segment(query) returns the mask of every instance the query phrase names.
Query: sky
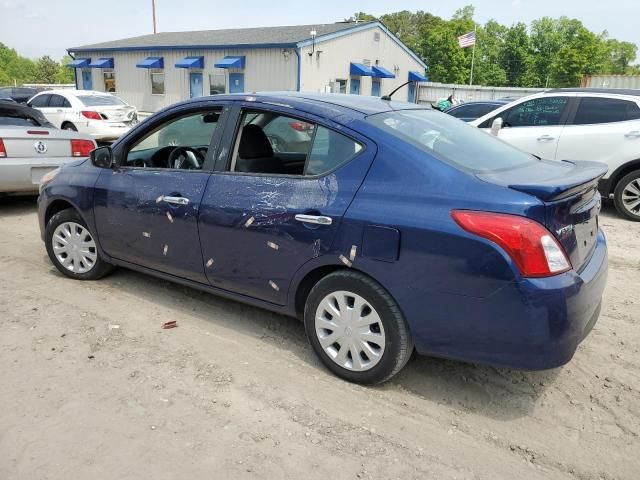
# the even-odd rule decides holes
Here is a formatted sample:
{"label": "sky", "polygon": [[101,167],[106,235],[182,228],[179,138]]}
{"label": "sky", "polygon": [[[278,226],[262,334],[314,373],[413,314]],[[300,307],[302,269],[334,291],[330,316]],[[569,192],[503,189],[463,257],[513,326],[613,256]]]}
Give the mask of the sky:
{"label": "sky", "polygon": [[[468,4],[476,6],[476,21],[483,23],[492,18],[507,26],[519,21],[529,24],[532,20],[545,16],[557,17],[567,16],[581,20],[587,28],[598,33],[606,29],[611,37],[640,44],[640,30],[637,25],[640,14],[640,0],[449,0],[445,1],[383,0],[352,1],[348,0],[283,0],[238,0],[221,2],[217,0],[156,0],[158,31],[180,31],[285,25],[330,23],[348,18],[358,11],[364,11],[376,16],[401,10],[422,10],[449,19],[457,9]],[[0,41],[27,57],[35,58],[45,54],[59,60],[65,53],[67,48],[152,33],[151,0],[0,0]]]}

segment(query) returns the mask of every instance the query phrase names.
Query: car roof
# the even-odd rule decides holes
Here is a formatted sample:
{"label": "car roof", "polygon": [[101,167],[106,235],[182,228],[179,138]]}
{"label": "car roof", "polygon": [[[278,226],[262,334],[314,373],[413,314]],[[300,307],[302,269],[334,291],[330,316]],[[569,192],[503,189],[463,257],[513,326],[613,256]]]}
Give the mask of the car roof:
{"label": "car roof", "polygon": [[545,93],[574,93],[597,94],[613,94],[617,95],[640,96],[640,89],[607,88],[560,88],[558,89],[553,89],[545,91]]}
{"label": "car roof", "polygon": [[214,100],[245,101],[289,107],[296,109],[304,110],[330,117],[348,113],[356,113],[364,116],[400,110],[415,109],[424,109],[428,107],[410,103],[398,101],[386,101],[378,97],[344,94],[315,93],[301,92],[257,92],[259,93],[227,94],[203,97],[187,100],[183,104]]}
{"label": "car roof", "polygon": [[90,90],[64,89],[53,89],[49,90],[43,90],[37,94],[45,94],[72,95],[76,96],[81,95],[110,96],[114,96],[111,93],[107,92],[96,91]]}

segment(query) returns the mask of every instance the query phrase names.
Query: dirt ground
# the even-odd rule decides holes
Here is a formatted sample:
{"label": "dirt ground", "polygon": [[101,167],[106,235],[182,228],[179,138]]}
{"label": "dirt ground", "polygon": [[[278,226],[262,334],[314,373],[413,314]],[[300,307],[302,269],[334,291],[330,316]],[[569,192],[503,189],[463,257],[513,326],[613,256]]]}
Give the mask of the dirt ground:
{"label": "dirt ground", "polygon": [[[440,479],[640,479],[640,224],[623,220],[608,206],[600,219],[610,243],[610,272],[605,305],[599,323],[566,367],[546,372],[527,373],[415,356],[400,375],[382,387],[366,388],[346,383],[330,375],[316,359],[306,341],[300,322],[121,269],[99,282],[77,282],[61,276],[50,263],[39,237],[34,198],[0,200],[0,479],[146,479]],[[161,330],[161,323],[177,319],[178,329]]]}

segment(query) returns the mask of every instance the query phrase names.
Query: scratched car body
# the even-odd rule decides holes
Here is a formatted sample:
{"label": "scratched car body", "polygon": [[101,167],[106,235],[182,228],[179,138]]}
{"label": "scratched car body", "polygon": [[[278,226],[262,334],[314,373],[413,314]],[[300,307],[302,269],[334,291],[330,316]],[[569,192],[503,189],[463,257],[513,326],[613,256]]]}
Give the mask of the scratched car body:
{"label": "scratched car body", "polygon": [[[53,264],[68,277],[88,280],[100,278],[118,265],[302,319],[313,349],[327,368],[348,381],[374,384],[388,379],[402,368],[414,350],[420,354],[526,369],[549,369],[568,362],[599,316],[607,269],[606,240],[597,223],[601,203],[596,184],[607,168],[594,162],[551,162],[535,158],[449,116],[411,104],[357,96],[277,93],[252,95],[224,95],[196,99],[170,106],[136,127],[112,146],[93,150],[90,159],[65,166],[43,184],[39,201],[39,219],[43,239]],[[168,146],[161,140],[175,122],[198,124],[197,134]],[[287,142],[272,142],[278,128],[292,128],[306,132],[288,152]]]}

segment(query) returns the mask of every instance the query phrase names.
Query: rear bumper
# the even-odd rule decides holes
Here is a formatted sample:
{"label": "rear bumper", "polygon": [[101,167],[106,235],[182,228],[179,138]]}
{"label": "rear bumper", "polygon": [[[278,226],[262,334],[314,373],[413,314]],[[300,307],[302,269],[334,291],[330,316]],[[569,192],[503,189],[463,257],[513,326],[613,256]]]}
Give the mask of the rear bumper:
{"label": "rear bumper", "polygon": [[4,158],[0,163],[0,193],[37,193],[40,181],[44,174],[67,163],[73,162],[79,159],[75,157],[39,158]]}
{"label": "rear bumper", "polygon": [[122,123],[109,123],[105,121],[89,121],[84,125],[78,126],[78,130],[89,135],[97,140],[116,140],[129,131],[134,125]]}
{"label": "rear bumper", "polygon": [[419,353],[525,370],[542,370],[558,367],[572,359],[577,347],[593,328],[599,316],[607,275],[608,264],[606,240],[603,233],[599,230],[597,244],[591,258],[580,272],[572,271],[548,278],[526,279],[513,283],[487,298],[482,299],[457,296],[456,300],[448,299],[455,312],[449,319],[459,316],[463,328],[456,328],[456,320],[447,321],[446,334],[434,342],[435,337],[427,338],[424,329],[416,325],[418,331],[422,331],[416,338],[416,348]]}

